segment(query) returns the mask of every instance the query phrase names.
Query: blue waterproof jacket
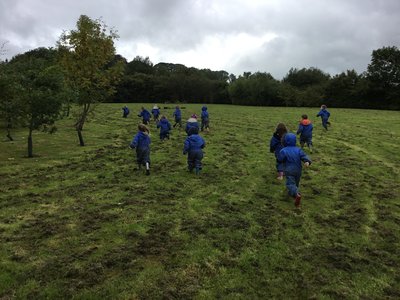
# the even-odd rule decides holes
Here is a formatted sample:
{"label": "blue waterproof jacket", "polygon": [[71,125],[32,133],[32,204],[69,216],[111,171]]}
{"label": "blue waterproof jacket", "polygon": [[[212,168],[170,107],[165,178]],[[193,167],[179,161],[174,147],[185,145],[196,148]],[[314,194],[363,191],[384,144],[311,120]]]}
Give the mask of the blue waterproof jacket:
{"label": "blue waterproof jacket", "polygon": [[193,134],[189,136],[188,136],[185,141],[184,144],[183,154],[196,151],[201,151],[201,149],[205,147],[205,142],[203,138],[199,135],[197,134]]}
{"label": "blue waterproof jacket", "polygon": [[167,119],[162,119],[158,122],[157,127],[158,128],[160,128],[160,132],[161,134],[164,133],[168,133],[171,129],[171,125]]}
{"label": "blue waterproof jacket", "polygon": [[139,131],[135,136],[132,141],[130,145],[131,148],[148,149],[150,146],[151,141],[149,135],[141,131]]}
{"label": "blue waterproof jacket", "polygon": [[313,126],[310,120],[306,119],[305,119],[300,122],[297,132],[297,134],[301,134],[301,136],[305,138],[308,138],[312,137]]}
{"label": "blue waterproof jacket", "polygon": [[139,115],[138,113],[138,116],[143,118],[143,121],[150,121],[151,115],[145,108]]}
{"label": "blue waterproof jacket", "polygon": [[317,117],[321,116],[322,120],[328,120],[330,116],[329,110],[328,112],[326,109],[321,109],[319,113],[318,112]]}
{"label": "blue waterproof jacket", "polygon": [[158,117],[160,114],[160,110],[158,108],[156,109],[153,108],[151,111],[151,113],[152,113],[154,117]]}
{"label": "blue waterproof jacket", "polygon": [[277,133],[274,133],[274,134],[270,141],[270,150],[271,154],[273,151],[275,155],[277,158],[280,151],[284,146],[282,145],[281,138]]}
{"label": "blue waterproof jacket", "polygon": [[284,163],[284,171],[286,175],[301,174],[302,168],[302,162],[309,162],[311,165],[311,161],[309,158],[300,148],[296,147],[296,135],[292,133],[287,133],[284,138],[284,147],[279,153],[278,158],[277,158],[279,162]]}
{"label": "blue waterproof jacket", "polygon": [[175,118],[175,120],[180,120],[181,118],[181,110],[177,108],[176,108],[173,114],[173,115]]}
{"label": "blue waterproof jacket", "polygon": [[207,107],[205,106],[202,107],[201,119],[202,119],[204,120],[209,118],[209,114],[207,110]]}
{"label": "blue waterproof jacket", "polygon": [[198,119],[193,118],[189,118],[186,124],[185,131],[189,136],[189,132],[190,132],[192,127],[197,128],[198,131],[199,129],[199,124],[197,120]]}
{"label": "blue waterproof jacket", "polygon": [[122,108],[123,111],[126,116],[129,115],[129,111],[130,113],[128,106],[127,108],[126,106]]}

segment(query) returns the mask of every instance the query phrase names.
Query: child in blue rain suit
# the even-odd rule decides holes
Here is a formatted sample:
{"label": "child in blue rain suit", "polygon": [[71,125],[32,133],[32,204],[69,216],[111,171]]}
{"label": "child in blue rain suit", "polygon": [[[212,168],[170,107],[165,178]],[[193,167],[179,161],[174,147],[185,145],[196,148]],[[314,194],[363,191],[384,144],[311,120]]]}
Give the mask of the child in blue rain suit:
{"label": "child in blue rain suit", "polygon": [[302,119],[299,124],[298,131],[297,129],[297,134],[300,134],[300,144],[302,149],[304,148],[304,144],[306,143],[308,148],[309,148],[311,153],[312,153],[312,136],[313,126],[312,122],[308,119],[308,116],[304,114],[303,116],[302,114]]}
{"label": "child in blue rain suit", "polygon": [[157,127],[158,128],[160,128],[160,139],[162,140],[169,139],[169,133],[171,129],[171,125],[165,116],[162,116],[160,121],[158,122]]}
{"label": "child in blue rain suit", "polygon": [[191,127],[189,134],[184,143],[183,155],[187,154],[188,156],[187,160],[188,166],[189,171],[192,172],[194,168],[196,175],[200,174],[202,167],[203,152],[202,150],[205,146],[205,142],[203,138],[198,134],[199,130],[195,127]]}
{"label": "child in blue rain suit", "polygon": [[189,129],[193,128],[196,128],[198,133],[199,129],[199,126],[196,113],[195,115],[194,113],[187,121],[185,129],[185,133],[186,131],[187,135],[190,135],[190,132],[193,132]]}
{"label": "child in blue rain suit", "polygon": [[143,106],[141,109],[141,111],[138,115],[138,117],[142,117],[142,123],[146,125],[150,123],[151,115]]}
{"label": "child in blue rain suit", "polygon": [[147,127],[143,124],[140,124],[138,127],[139,131],[138,132],[134,137],[131,143],[130,144],[130,148],[132,149],[136,149],[136,153],[137,159],[138,169],[140,169],[142,165],[147,167],[146,168],[146,175],[150,175],[150,145],[151,141],[149,135],[149,131]]}
{"label": "child in blue rain suit", "polygon": [[321,117],[323,127],[327,130],[328,130],[327,125],[331,125],[329,121],[328,121],[330,116],[330,112],[326,109],[328,107],[325,105],[323,105],[322,104],[321,109],[317,115],[317,117]]}
{"label": "child in blue rain suit", "polygon": [[160,110],[157,105],[154,105],[152,110],[151,111],[151,112],[153,116],[154,121],[157,121],[155,122],[159,121]]}
{"label": "child in blue rain suit", "polygon": [[284,123],[279,123],[277,126],[272,138],[271,137],[270,144],[270,152],[275,154],[276,161],[277,177],[278,180],[282,180],[284,175],[283,164],[279,162],[278,161],[278,155],[283,146],[282,140],[284,135],[287,133],[287,129]]}
{"label": "child in blue rain suit", "polygon": [[130,112],[128,107],[126,106],[125,106],[122,108],[123,112],[123,118],[127,118],[127,116],[128,116]]}
{"label": "child in blue rain suit", "polygon": [[178,124],[180,128],[181,126],[182,128],[182,120],[181,111],[179,107],[180,106],[176,106],[176,108],[173,114],[173,116],[175,119],[175,124],[173,125],[174,129]]}
{"label": "child in blue rain suit", "polygon": [[288,190],[289,195],[295,199],[294,203],[297,208],[300,206],[301,198],[302,197],[299,191],[299,184],[302,172],[302,161],[304,162],[304,166],[307,167],[311,164],[311,160],[308,157],[300,148],[296,147],[296,135],[292,133],[287,133],[284,137],[284,148],[279,152],[278,157],[278,161],[284,164],[284,170],[286,178],[286,186]]}
{"label": "child in blue rain suit", "polygon": [[209,114],[206,106],[204,106],[202,107],[201,120],[201,130],[202,132],[205,128],[208,132],[209,130]]}

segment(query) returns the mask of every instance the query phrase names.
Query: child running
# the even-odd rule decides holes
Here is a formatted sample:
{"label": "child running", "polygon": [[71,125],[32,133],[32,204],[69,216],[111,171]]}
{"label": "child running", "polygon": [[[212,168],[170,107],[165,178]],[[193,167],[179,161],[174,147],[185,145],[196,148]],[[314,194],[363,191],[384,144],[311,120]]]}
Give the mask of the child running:
{"label": "child running", "polygon": [[176,106],[175,110],[173,114],[173,116],[175,119],[175,124],[173,125],[174,129],[178,124],[181,129],[182,125],[182,120],[181,111],[179,106]]}
{"label": "child running", "polygon": [[201,120],[201,130],[202,132],[205,128],[206,129],[208,133],[209,129],[209,114],[206,106],[204,106],[202,107]]}
{"label": "child running", "polygon": [[304,147],[305,142],[310,151],[311,154],[312,152],[312,136],[313,126],[307,115],[303,114],[302,119],[299,124],[298,131],[297,129],[297,134],[300,134],[300,143],[302,150]]}
{"label": "child running", "polygon": [[151,111],[151,112],[153,116],[154,121],[158,122],[159,120],[160,110],[157,105],[154,105],[152,110]]}
{"label": "child running", "polygon": [[284,136],[287,132],[287,129],[284,123],[279,123],[277,126],[272,138],[271,137],[270,144],[270,152],[275,154],[276,161],[277,177],[278,180],[282,180],[284,175],[283,168],[283,164],[278,161],[278,155],[280,151],[283,147],[282,141]]}
{"label": "child running", "polygon": [[141,111],[138,115],[138,117],[142,117],[142,120],[143,124],[148,125],[150,122],[151,115],[150,115],[149,111],[148,111],[143,107],[142,106]]}
{"label": "child running", "polygon": [[138,132],[135,136],[130,144],[130,149],[135,149],[136,147],[136,152],[138,168],[140,170],[142,165],[147,167],[146,168],[146,175],[150,175],[150,145],[151,141],[149,135],[149,131],[147,127],[143,124],[140,124],[138,127],[139,131]]}
{"label": "child running", "polygon": [[195,127],[191,127],[189,132],[184,144],[183,155],[187,154],[188,156],[187,160],[189,172],[192,172],[194,168],[196,175],[199,175],[202,168],[203,151],[202,150],[205,146],[205,142],[203,138],[199,134],[198,136],[199,129]]}
{"label": "child running", "polygon": [[326,109],[327,107],[326,105],[322,105],[321,108],[321,109],[317,115],[317,117],[321,117],[323,127],[327,130],[328,130],[327,125],[331,125],[329,121],[328,121],[330,116],[330,112]]}
{"label": "child running", "polygon": [[185,131],[188,135],[192,134],[189,132],[194,132],[189,129],[193,128],[196,128],[198,133],[199,128],[198,119],[197,121],[197,116],[196,114],[192,114],[190,118],[188,119],[186,123]]}
{"label": "child running", "polygon": [[160,128],[160,138],[163,142],[165,139],[169,139],[169,133],[171,129],[171,125],[165,116],[162,116],[160,121],[157,124],[157,128]]}
{"label": "child running", "polygon": [[311,164],[311,160],[308,157],[300,148],[296,147],[296,135],[292,133],[287,133],[284,137],[284,148],[279,152],[278,159],[279,162],[284,164],[284,170],[286,178],[286,186],[288,190],[289,195],[294,198],[294,203],[297,209],[300,207],[301,198],[302,196],[299,190],[299,184],[302,172],[302,166],[301,162],[303,161],[306,168]]}
{"label": "child running", "polygon": [[128,116],[130,112],[128,107],[126,106],[125,106],[122,108],[123,112],[123,118],[127,118],[127,116]]}

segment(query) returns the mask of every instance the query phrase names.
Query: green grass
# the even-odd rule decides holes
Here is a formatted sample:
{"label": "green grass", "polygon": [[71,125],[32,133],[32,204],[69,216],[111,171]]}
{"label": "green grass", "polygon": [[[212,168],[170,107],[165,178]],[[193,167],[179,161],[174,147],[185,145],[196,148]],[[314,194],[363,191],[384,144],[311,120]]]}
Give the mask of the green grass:
{"label": "green grass", "polygon": [[[392,111],[330,109],[332,126],[328,132],[324,131],[316,115],[319,109],[303,108],[282,108],[209,105],[211,132],[203,134],[206,144],[203,173],[199,176],[186,172],[186,157],[182,155],[185,131],[173,130],[171,140],[162,143],[152,123],[152,176],[135,170],[135,152],[127,148],[137,129],[139,104],[129,104],[132,113],[127,120],[122,118],[121,104],[104,104],[98,107],[97,114],[84,128],[85,147],[80,147],[70,118],[58,122],[59,131],[53,135],[37,132],[33,135],[35,158],[27,159],[26,130],[14,131],[15,142],[7,142],[4,137],[0,143],[0,299],[49,298],[96,299],[100,298],[143,299],[173,298],[186,299],[235,298],[239,299],[272,298],[345,298],[398,299],[400,295],[400,113]],[[310,155],[313,163],[303,174],[300,187],[303,195],[302,211],[294,209],[293,200],[286,195],[284,183],[276,180],[274,155],[269,152],[269,142],[277,122],[284,121],[292,131],[297,130],[297,123],[302,113],[307,113],[314,122],[314,153]],[[194,112],[200,113],[201,105],[187,105],[183,113],[184,119]],[[171,118],[173,109],[163,111]]]}

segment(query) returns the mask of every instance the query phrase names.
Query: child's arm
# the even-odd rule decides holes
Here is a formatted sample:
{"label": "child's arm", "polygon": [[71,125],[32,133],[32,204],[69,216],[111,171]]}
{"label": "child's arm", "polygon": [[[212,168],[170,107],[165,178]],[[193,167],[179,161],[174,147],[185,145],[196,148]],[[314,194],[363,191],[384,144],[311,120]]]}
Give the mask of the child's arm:
{"label": "child's arm", "polygon": [[186,139],[184,143],[184,147],[183,152],[184,155],[187,154],[190,148],[190,143],[188,139]]}
{"label": "child's arm", "polygon": [[270,152],[272,153],[274,152],[276,147],[278,143],[277,143],[275,138],[271,138],[270,143]]}
{"label": "child's arm", "polygon": [[300,149],[299,150],[301,162],[302,161],[304,162],[306,167],[308,167],[311,163],[311,161],[307,155]]}
{"label": "child's arm", "polygon": [[277,160],[280,162],[285,162],[286,158],[286,154],[285,149],[282,149],[279,153],[277,157]]}
{"label": "child's arm", "polygon": [[139,140],[139,135],[137,134],[132,141],[130,145],[131,146],[129,147],[133,149],[137,147]]}
{"label": "child's arm", "polygon": [[201,146],[202,150],[206,145],[206,143],[204,139],[202,139],[203,144]]}
{"label": "child's arm", "polygon": [[297,133],[297,135],[302,133],[303,129],[303,128],[302,124],[299,124],[299,126],[296,135]]}

